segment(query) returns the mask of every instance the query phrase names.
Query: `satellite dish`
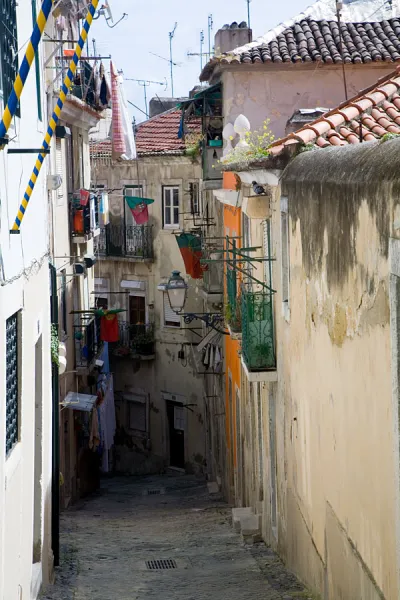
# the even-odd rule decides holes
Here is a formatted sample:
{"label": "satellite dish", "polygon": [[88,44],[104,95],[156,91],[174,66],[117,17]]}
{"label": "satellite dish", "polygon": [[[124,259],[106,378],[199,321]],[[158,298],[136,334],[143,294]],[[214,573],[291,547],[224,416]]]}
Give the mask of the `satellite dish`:
{"label": "satellite dish", "polygon": [[107,21],[109,21],[114,22],[112,13],[111,8],[108,2],[101,7],[106,11],[107,15],[106,17]]}

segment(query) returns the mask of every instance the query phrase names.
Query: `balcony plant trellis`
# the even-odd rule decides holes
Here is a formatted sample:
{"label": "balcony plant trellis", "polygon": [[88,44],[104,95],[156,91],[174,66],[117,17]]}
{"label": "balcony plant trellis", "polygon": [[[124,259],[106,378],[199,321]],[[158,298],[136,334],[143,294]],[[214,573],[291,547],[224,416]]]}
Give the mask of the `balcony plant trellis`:
{"label": "balcony plant trellis", "polygon": [[[207,263],[220,262],[226,264],[226,289],[227,301],[225,313],[225,317],[234,332],[242,331],[242,355],[249,370],[261,370],[274,369],[276,365],[274,337],[273,308],[273,297],[275,290],[271,287],[272,275],[271,263],[272,263],[270,244],[270,225],[267,221],[268,247],[268,257],[251,256],[250,254],[262,248],[258,247],[238,247],[237,238],[225,237],[225,258],[201,261]],[[260,280],[252,273],[252,267],[258,263],[268,262],[269,272],[269,283]]]}

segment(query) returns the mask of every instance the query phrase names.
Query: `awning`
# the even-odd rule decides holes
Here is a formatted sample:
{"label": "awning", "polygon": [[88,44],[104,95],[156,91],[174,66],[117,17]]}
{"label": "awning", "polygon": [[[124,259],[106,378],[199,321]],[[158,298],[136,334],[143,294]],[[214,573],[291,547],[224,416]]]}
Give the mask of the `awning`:
{"label": "awning", "polygon": [[87,412],[91,412],[95,403],[97,399],[97,395],[91,395],[74,392],[69,392],[61,403],[64,408],[70,408],[74,410],[78,410]]}

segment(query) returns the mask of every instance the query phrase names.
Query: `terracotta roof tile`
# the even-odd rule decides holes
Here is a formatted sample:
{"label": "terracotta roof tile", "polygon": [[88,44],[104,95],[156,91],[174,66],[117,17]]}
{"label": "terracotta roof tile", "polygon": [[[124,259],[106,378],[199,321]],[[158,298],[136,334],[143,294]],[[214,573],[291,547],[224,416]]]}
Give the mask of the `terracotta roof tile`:
{"label": "terracotta roof tile", "polygon": [[[171,110],[156,116],[138,125],[136,133],[136,145],[138,156],[155,155],[183,155],[187,146],[184,140],[178,138],[178,133],[182,114],[180,110],[176,109]],[[112,156],[112,146],[110,141],[107,140],[91,144],[91,153],[92,157],[99,157],[103,158]],[[192,133],[196,134],[201,132],[201,121],[198,117],[193,119],[185,123],[187,137]]]}
{"label": "terracotta roof tile", "polygon": [[[396,71],[379,80],[374,87],[370,87],[353,98],[296,131],[288,136],[273,143],[270,148],[271,154],[275,156],[283,152],[290,144],[291,148],[294,143],[303,144],[313,144],[322,148],[326,147],[360,143],[360,135],[363,141],[370,141],[379,139],[389,133],[400,134],[400,66]],[[368,32],[369,28],[365,25],[365,31]],[[400,24],[398,30],[400,35]],[[363,33],[360,27],[359,32]]]}
{"label": "terracotta roof tile", "polygon": [[259,45],[251,44],[244,46],[242,52],[240,48],[227,54],[212,59],[204,69],[201,75],[203,81],[208,79],[217,63],[239,62],[245,65],[265,63],[295,63],[322,62],[328,64],[352,63],[356,64],[376,62],[394,62],[400,60],[400,25],[398,19],[392,19],[379,22],[341,22],[340,29],[336,20],[315,20],[310,16],[304,18],[299,15],[299,21],[278,32],[270,41],[266,42],[261,40]]}

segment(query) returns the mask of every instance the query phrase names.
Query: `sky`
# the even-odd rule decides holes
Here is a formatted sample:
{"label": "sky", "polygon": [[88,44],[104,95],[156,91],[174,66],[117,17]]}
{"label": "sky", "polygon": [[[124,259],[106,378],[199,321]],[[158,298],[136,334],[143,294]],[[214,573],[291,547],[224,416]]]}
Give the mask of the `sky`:
{"label": "sky", "polygon": [[[208,15],[212,14],[213,20],[212,43],[217,30],[226,23],[247,21],[247,0],[185,0],[108,0],[116,23],[124,12],[129,15],[113,29],[108,28],[103,16],[94,21],[89,36],[92,55],[93,49],[92,40],[96,39],[96,54],[103,56],[111,55],[116,68],[123,71],[127,98],[144,111],[144,88],[135,81],[128,81],[129,78],[158,82],[147,87],[147,94],[149,99],[157,94],[161,97],[171,97],[169,54],[169,32],[173,30],[176,21],[177,26],[173,41],[173,60],[181,66],[174,66],[174,97],[187,96],[189,91],[199,83],[200,57],[187,57],[188,52],[200,53],[200,32],[204,29],[205,43],[204,51],[208,51]],[[253,39],[263,34],[271,28],[303,11],[314,0],[283,0],[279,2],[268,0],[251,0],[250,4]],[[131,106],[131,114],[139,122],[145,119],[142,113]],[[159,55],[167,60],[153,56],[151,52]],[[167,79],[167,90],[165,85]]]}

